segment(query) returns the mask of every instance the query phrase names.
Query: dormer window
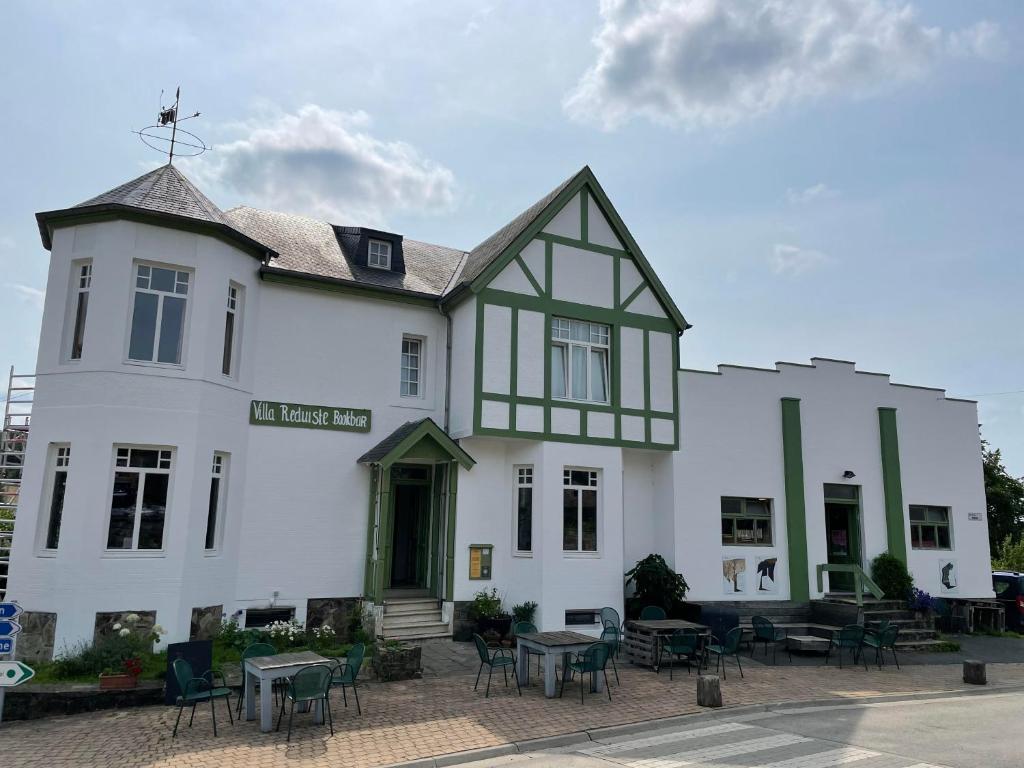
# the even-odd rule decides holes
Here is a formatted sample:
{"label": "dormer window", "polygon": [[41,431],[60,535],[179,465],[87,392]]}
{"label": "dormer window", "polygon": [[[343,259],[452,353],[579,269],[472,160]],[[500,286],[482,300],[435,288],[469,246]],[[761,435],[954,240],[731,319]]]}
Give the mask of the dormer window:
{"label": "dormer window", "polygon": [[368,243],[368,255],[367,264],[371,267],[390,270],[391,266],[391,243],[381,240],[370,239]]}

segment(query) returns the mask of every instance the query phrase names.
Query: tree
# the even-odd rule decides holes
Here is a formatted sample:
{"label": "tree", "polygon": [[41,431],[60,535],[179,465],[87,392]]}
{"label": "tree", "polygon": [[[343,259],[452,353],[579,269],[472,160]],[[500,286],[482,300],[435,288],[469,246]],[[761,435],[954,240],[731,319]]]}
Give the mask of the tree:
{"label": "tree", "polygon": [[1006,544],[1006,540],[1017,541],[1024,540],[1024,479],[1011,476],[1003,465],[1000,450],[989,450],[987,441],[982,440],[982,447],[984,479],[989,530],[990,550],[994,555]]}

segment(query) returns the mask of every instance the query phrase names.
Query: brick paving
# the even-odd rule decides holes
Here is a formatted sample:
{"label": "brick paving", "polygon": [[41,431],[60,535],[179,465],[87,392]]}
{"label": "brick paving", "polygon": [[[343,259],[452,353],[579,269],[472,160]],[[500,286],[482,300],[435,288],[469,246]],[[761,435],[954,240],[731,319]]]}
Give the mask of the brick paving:
{"label": "brick paving", "polygon": [[[563,699],[544,699],[541,681],[535,676],[521,697],[498,682],[489,700],[472,691],[473,672],[388,684],[369,683],[361,687],[362,717],[341,705],[340,691],[332,697],[336,736],[330,737],[327,727],[313,725],[310,715],[297,715],[291,744],[286,744],[284,732],[261,734],[256,720],[229,725],[222,702],[218,711],[219,737],[213,738],[208,707],[198,709],[194,728],[182,727],[177,738],[170,739],[176,708],[152,707],[3,724],[0,734],[2,765],[55,768],[62,766],[165,766],[262,768],[273,766],[341,766],[363,768],[529,739],[698,712],[695,702],[696,677],[677,670],[674,682],[649,670],[621,664],[621,687],[612,682],[612,702],[603,695],[589,694],[581,707],[577,687]],[[959,665],[904,666],[904,670],[791,666],[781,662],[778,667],[750,665],[743,680],[731,671],[722,685],[726,706],[835,698],[847,699],[881,695],[965,690]],[[1024,684],[1024,664],[990,664],[988,681],[995,685]]]}

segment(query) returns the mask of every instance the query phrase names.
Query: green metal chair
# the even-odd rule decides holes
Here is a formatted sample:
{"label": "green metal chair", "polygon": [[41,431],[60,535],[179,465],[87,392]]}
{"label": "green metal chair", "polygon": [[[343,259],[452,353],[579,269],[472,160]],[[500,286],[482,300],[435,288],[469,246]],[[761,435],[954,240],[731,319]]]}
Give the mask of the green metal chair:
{"label": "green metal chair", "polygon": [[675,660],[685,660],[688,674],[690,674],[691,660],[697,659],[700,664],[700,636],[695,630],[680,629],[665,637],[663,637],[658,667],[660,674],[661,661],[667,652],[670,672],[670,680],[673,679]]}
{"label": "green metal chair", "polygon": [[864,647],[875,649],[876,660],[880,670],[884,662],[884,651],[889,650],[892,654],[898,670],[900,669],[895,647],[899,632],[899,625],[886,622],[885,626],[879,630],[871,630],[865,631],[863,642]]}
{"label": "green metal chair", "polygon": [[648,620],[663,620],[667,618],[666,612],[661,606],[650,605],[644,607],[641,611],[639,618],[641,621]]}
{"label": "green metal chair", "polygon": [[743,635],[743,628],[735,627],[727,632],[724,642],[720,641],[717,637],[712,636],[712,641],[707,647],[708,652],[716,655],[716,673],[721,669],[722,678],[726,680],[726,658],[731,656],[735,658],[742,679],[744,676],[740,659],[739,650]]}
{"label": "green metal chair", "polygon": [[825,664],[829,663],[832,648],[838,649],[840,668],[842,668],[843,649],[847,649],[851,652],[854,664],[858,662],[858,656],[863,658],[865,670],[867,670],[866,656],[861,653],[865,638],[865,630],[863,626],[851,623],[832,633],[826,653]]}
{"label": "green metal chair", "polygon": [[[277,652],[274,646],[268,643],[252,643],[243,650],[241,657],[241,666],[243,677],[243,684],[242,695],[239,695],[236,707],[236,714],[241,717],[241,709],[244,697],[244,689],[245,661],[250,658],[264,657],[276,655]],[[279,701],[279,694],[287,684],[287,678],[285,678],[280,685],[276,680],[272,686],[274,697],[274,704],[277,705]],[[258,685],[254,689],[254,695]]]}
{"label": "green metal chair", "polygon": [[[535,624],[525,621],[515,622],[512,628],[513,636],[517,636],[523,634],[537,634],[539,631]],[[541,667],[544,654],[532,649],[526,648],[520,651],[537,657],[538,661],[537,668],[538,676],[542,673]]]}
{"label": "green metal chair", "polygon": [[365,654],[365,647],[363,643],[357,643],[352,646],[347,655],[345,662],[338,662],[332,669],[331,686],[341,686],[344,704],[347,709],[347,699],[346,688],[351,686],[355,698],[358,714],[361,715],[361,709],[357,689],[357,679]]}
{"label": "green metal chair", "polygon": [[290,742],[295,708],[296,703],[309,703],[312,711],[317,701],[322,702],[330,728],[331,735],[334,735],[329,693],[332,681],[332,668],[324,663],[302,668],[290,679],[287,692],[282,700],[276,730],[279,731],[287,700],[291,702],[287,741]]}
{"label": "green metal chair", "polygon": [[489,690],[494,667],[502,668],[506,687],[508,686],[508,668],[511,667],[519,695],[522,695],[515,662],[515,656],[511,649],[504,648],[488,649],[486,643],[480,635],[474,633],[473,638],[480,660],[480,666],[473,691],[477,690],[482,670],[486,664],[489,669],[487,687],[485,693],[485,698],[489,697]]}
{"label": "green metal chair", "polygon": [[606,672],[606,666],[611,653],[607,642],[599,641],[587,647],[583,652],[575,654],[567,664],[567,668],[563,671],[562,682],[559,695],[563,696],[566,679],[578,672],[580,676],[581,705],[584,703],[584,678],[586,674],[590,674],[592,688],[597,680],[595,676],[599,673],[604,676],[605,686],[609,700],[611,700],[610,687]]}
{"label": "green metal chair", "polygon": [[[214,706],[215,699],[225,698],[231,724],[233,725],[232,709],[230,703],[231,689],[227,687],[222,673],[210,669],[200,677],[195,676],[191,665],[185,660],[180,658],[173,661],[173,671],[181,692],[176,701],[179,709],[172,735],[173,739],[176,735],[184,706],[191,703],[192,707],[188,727],[192,726],[197,704],[206,701],[210,701],[214,736],[217,736],[216,716]],[[221,685],[215,685],[218,677]]]}
{"label": "green metal chair", "polygon": [[609,649],[609,659],[612,663],[617,685],[620,685],[615,659],[619,652],[621,642],[621,638],[619,628],[610,622],[605,625],[600,637],[600,640],[608,645]]}
{"label": "green metal chair", "polygon": [[767,657],[768,644],[772,643],[773,657],[773,665],[776,661],[777,645],[780,641],[784,643],[791,663],[793,658],[787,642],[788,632],[784,629],[778,629],[768,618],[761,616],[752,616],[753,648],[755,651],[757,643],[763,643],[765,656]]}
{"label": "green metal chair", "polygon": [[601,623],[602,627],[612,624],[619,630],[620,634],[622,633],[622,623],[618,611],[612,607],[605,607],[601,609],[600,614]]}

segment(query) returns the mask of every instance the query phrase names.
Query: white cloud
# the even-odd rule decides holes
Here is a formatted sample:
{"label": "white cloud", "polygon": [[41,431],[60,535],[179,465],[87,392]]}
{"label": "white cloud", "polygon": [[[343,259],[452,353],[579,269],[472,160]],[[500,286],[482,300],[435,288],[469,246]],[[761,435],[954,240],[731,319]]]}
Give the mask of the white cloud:
{"label": "white cloud", "polygon": [[372,225],[382,225],[389,215],[400,212],[439,213],[455,207],[456,185],[452,171],[422,155],[408,142],[379,140],[369,132],[371,119],[364,111],[342,112],[307,104],[294,114],[284,114],[270,120],[245,125],[248,136],[216,147],[216,151],[188,164],[190,170],[205,184],[216,184],[236,191],[248,204],[327,219],[333,223]]}
{"label": "white cloud", "polygon": [[838,191],[829,187],[824,183],[819,183],[803,189],[795,189],[791,188],[787,190],[786,196],[789,202],[795,204],[799,204],[810,203],[818,200],[829,199],[837,197],[839,193]]}
{"label": "white cloud", "polygon": [[717,0],[601,0],[602,25],[594,37],[598,57],[565,100],[564,107],[571,117],[612,129],[640,115],[657,123],[691,125],[730,124],[784,106],[834,94],[865,95],[899,82],[922,77],[944,53],[979,56],[998,47],[998,26],[986,21],[952,34],[921,24],[912,6],[886,0],[748,0],[739,3]]}
{"label": "white cloud", "polygon": [[35,308],[42,311],[45,297],[45,291],[25,284],[17,283],[6,283],[7,287],[12,289],[20,296],[22,300],[30,304]]}
{"label": "white cloud", "polygon": [[787,244],[775,244],[769,261],[772,271],[777,274],[796,277],[825,264],[831,260],[828,255],[817,250],[805,249]]}
{"label": "white cloud", "polygon": [[967,28],[951,33],[949,37],[949,50],[954,55],[967,58],[974,57],[990,60],[999,59],[1008,53],[1009,47],[997,24],[986,20],[982,20]]}

